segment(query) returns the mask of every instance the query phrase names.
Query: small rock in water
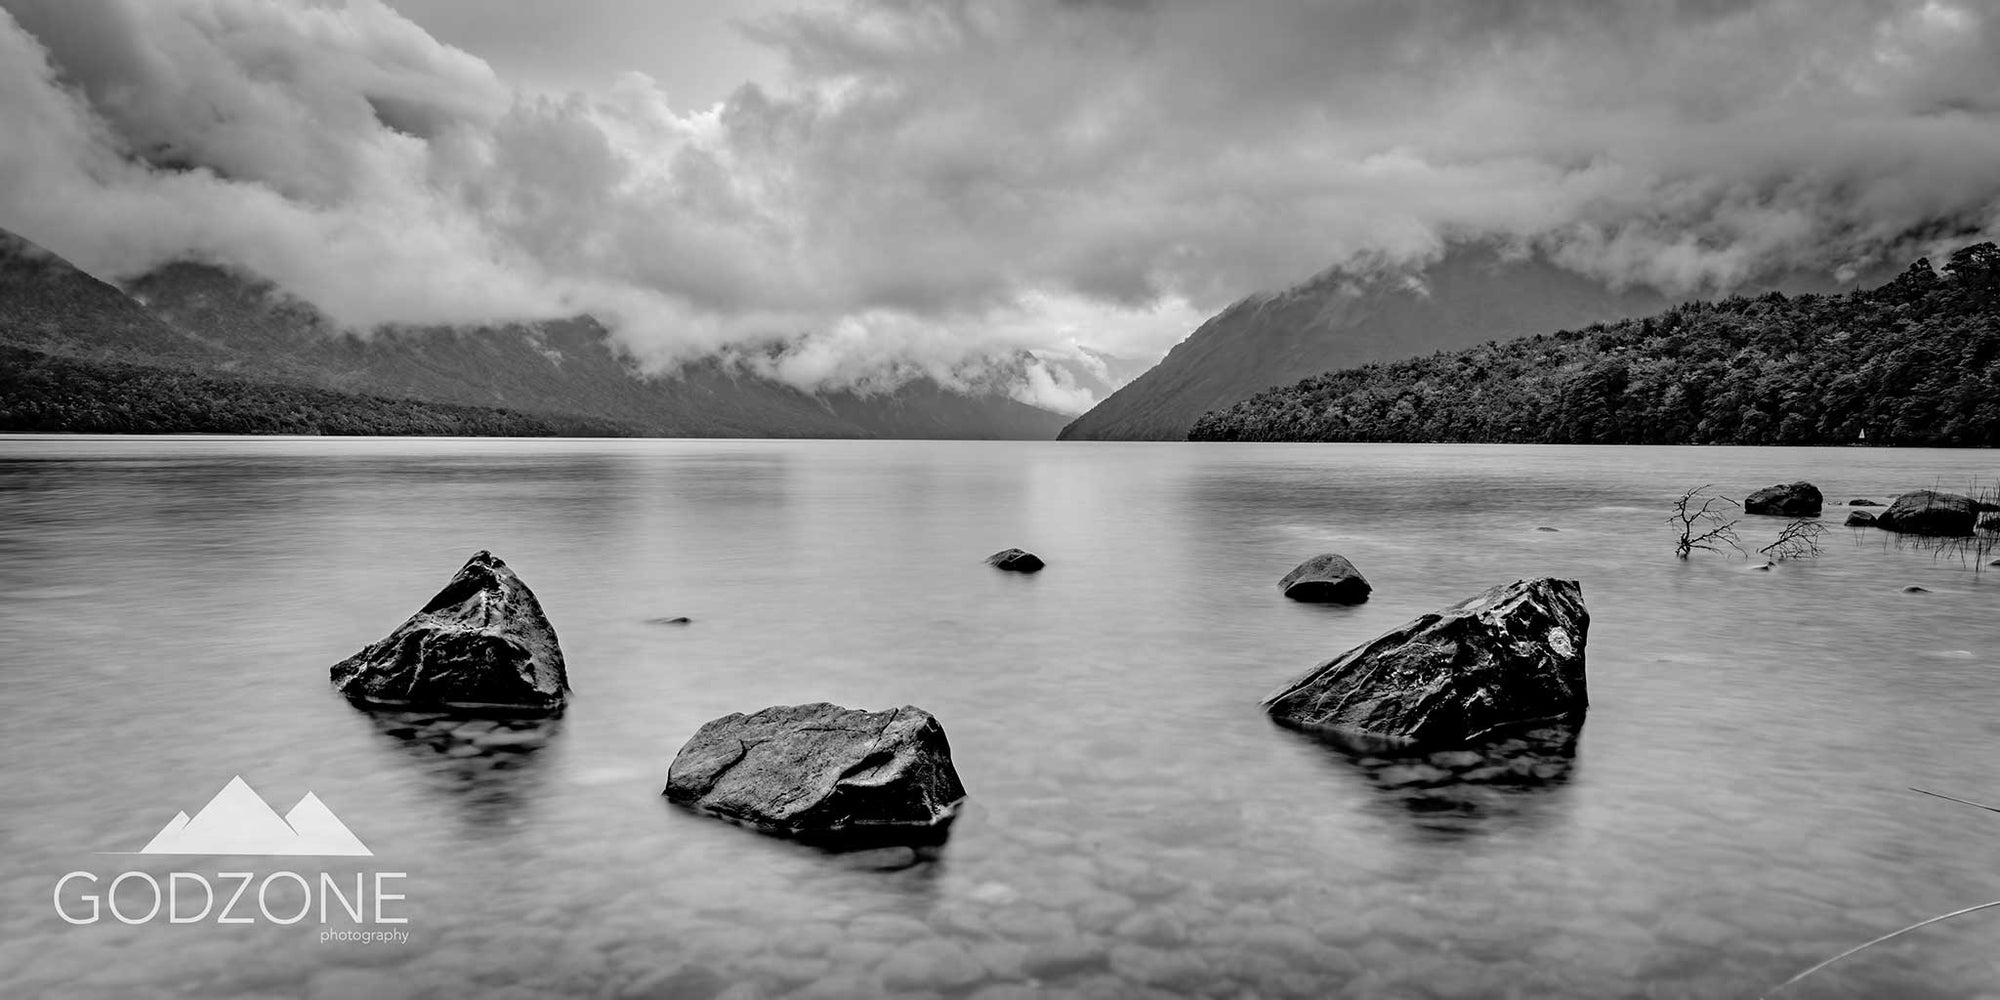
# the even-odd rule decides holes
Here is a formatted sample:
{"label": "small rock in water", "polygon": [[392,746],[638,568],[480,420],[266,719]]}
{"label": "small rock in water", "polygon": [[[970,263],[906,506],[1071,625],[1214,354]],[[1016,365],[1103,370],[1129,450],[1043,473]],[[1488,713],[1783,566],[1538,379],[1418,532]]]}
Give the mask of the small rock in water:
{"label": "small rock in water", "polygon": [[1774,515],[1792,517],[1812,517],[1821,514],[1823,502],[1822,494],[1812,483],[1802,481],[1772,486],[1755,491],[1744,499],[1743,508],[1746,514]]}
{"label": "small rock in water", "polygon": [[1771,562],[1766,563],[1758,566],[1752,567],[1752,571],[1765,572],[1771,571],[1775,568],[1775,564]]}
{"label": "small rock in water", "polygon": [[932,715],[911,705],[878,713],[816,703],[766,708],[748,716],[736,713],[708,722],[680,749],[671,765],[664,794],[674,802],[773,834],[818,840],[901,840],[907,842],[941,839],[966,793],[952,764],[945,732]]}
{"label": "small rock in water", "polygon": [[1877,520],[1875,515],[1867,511],[1855,510],[1849,513],[1844,522],[1844,526],[1855,527],[1862,527],[1875,526]]}
{"label": "small rock in water", "polygon": [[1916,585],[1911,585],[1903,588],[1903,593],[1930,593],[1929,589]]}
{"label": "small rock in water", "polygon": [[1561,530],[1554,527],[1544,526],[1540,526],[1535,529],[1538,532],[1557,533]]}
{"label": "small rock in water", "polygon": [[333,685],[352,701],[370,706],[461,709],[539,714],[560,713],[570,690],[557,637],[532,591],[499,559],[481,550],[423,608],[386,637],[330,668]]}
{"label": "small rock in water", "polygon": [[1034,573],[1045,567],[1045,563],[1034,554],[1018,548],[1009,548],[996,553],[986,559],[986,563],[1002,570],[1025,573]]}
{"label": "small rock in water", "polygon": [[667,625],[687,625],[692,623],[691,618],[684,616],[678,616],[676,617],[666,617],[651,619],[650,624]]}
{"label": "small rock in water", "polygon": [[1366,602],[1373,588],[1348,559],[1338,554],[1324,553],[1306,560],[1280,579],[1278,586],[1287,598],[1304,602],[1354,604]]}
{"label": "small rock in water", "polygon": [[1849,501],[1849,506],[1856,507],[1879,507],[1884,505],[1882,503],[1866,499],[1857,498]]}

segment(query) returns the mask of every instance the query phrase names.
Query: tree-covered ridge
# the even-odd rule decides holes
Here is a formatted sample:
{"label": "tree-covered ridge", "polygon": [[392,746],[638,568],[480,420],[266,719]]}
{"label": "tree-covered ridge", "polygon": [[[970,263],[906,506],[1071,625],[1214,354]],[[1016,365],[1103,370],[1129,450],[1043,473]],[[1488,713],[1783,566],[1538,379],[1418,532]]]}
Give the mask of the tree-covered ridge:
{"label": "tree-covered ridge", "polygon": [[0,432],[298,434],[313,435],[578,436],[621,436],[633,433],[630,428],[606,420],[521,413],[499,409],[340,393],[312,387],[200,374],[180,369],[62,357],[0,344]]}
{"label": "tree-covered ridge", "polygon": [[1916,446],[1992,446],[2000,443],[2000,247],[1986,242],[1956,251],[1940,274],[1922,259],[1883,287],[1840,295],[1763,296],[1688,303],[1652,316],[1323,374],[1207,414],[1190,431],[1189,440],[1804,445],[1865,443]]}

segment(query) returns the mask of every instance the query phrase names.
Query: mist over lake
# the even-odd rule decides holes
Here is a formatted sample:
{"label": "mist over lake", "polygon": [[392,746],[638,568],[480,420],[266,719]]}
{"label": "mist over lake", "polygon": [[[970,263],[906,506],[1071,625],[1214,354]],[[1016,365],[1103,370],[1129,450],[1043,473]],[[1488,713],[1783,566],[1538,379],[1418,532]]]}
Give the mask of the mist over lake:
{"label": "mist over lake", "polygon": [[[15,996],[1101,996],[1752,997],[1838,952],[1923,918],[2000,898],[1996,816],[1908,789],[1995,800],[2000,573],[1868,531],[1829,527],[1817,560],[1673,556],[1672,500],[1707,482],[1731,496],[1802,478],[1821,487],[1835,526],[1847,500],[1992,482],[1990,452],[1942,450],[1464,446],[0,437],[0,751],[0,836],[9,856],[0,925],[0,994]],[[1579,580],[1589,609],[1589,709],[1580,726],[1511,750],[1498,777],[1353,752],[1272,724],[1257,701],[1312,665],[1496,584],[1538,575]],[[732,712],[821,700],[868,709],[921,705],[941,722],[969,797],[941,848],[836,853],[759,835],[671,805],[659,794],[675,751],[706,721]],[[66,925],[50,907],[53,881],[71,870],[232,871],[228,858],[128,857],[179,811],[194,812],[239,774],[281,813],[310,790],[401,880],[407,945],[320,942],[320,924]],[[351,706],[328,686],[328,667],[388,633],[480,549],[504,558],[538,596],[561,640],[573,693],[561,719],[456,730]],[[1794,988],[1811,997],[1968,997],[2000,981],[1990,914],[1973,914],[1874,947]],[[1275,582],[1303,558],[1329,550],[1348,556],[1375,588],[1353,607],[1287,602]],[[995,572],[980,560],[1015,545],[1048,561],[1034,576]],[[1739,516],[1748,549],[1774,539],[1785,518]]]}

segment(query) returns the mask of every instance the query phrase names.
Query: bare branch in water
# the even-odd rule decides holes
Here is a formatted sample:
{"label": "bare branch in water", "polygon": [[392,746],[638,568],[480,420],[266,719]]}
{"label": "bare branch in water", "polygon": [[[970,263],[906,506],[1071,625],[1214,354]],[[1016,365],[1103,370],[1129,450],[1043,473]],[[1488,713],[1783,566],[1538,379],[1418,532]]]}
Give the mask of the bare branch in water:
{"label": "bare branch in water", "polygon": [[1834,964],[1873,946],[1929,925],[1985,909],[2000,907],[2000,899],[1990,902],[1969,907],[1930,918],[1881,936],[1830,958],[1799,973],[1765,993],[1760,1000],[1767,998],[1804,979]]}
{"label": "bare branch in water", "polygon": [[1817,518],[1799,518],[1788,523],[1773,543],[1758,550],[1759,554],[1767,555],[1774,561],[1805,558],[1817,558],[1821,553],[1819,539],[1824,533],[1824,528]]}
{"label": "bare branch in water", "polygon": [[1721,552],[1724,545],[1743,553],[1738,537],[1733,529],[1735,521],[1725,519],[1718,509],[1719,505],[1742,506],[1737,502],[1720,494],[1706,495],[1712,483],[1689,490],[1676,500],[1673,513],[1667,520],[1668,524],[1677,527],[1676,556],[1685,561],[1693,551]]}
{"label": "bare branch in water", "polygon": [[1920,788],[1913,786],[1909,786],[1911,791],[1970,806],[1993,812],[2000,813],[2000,808]]}

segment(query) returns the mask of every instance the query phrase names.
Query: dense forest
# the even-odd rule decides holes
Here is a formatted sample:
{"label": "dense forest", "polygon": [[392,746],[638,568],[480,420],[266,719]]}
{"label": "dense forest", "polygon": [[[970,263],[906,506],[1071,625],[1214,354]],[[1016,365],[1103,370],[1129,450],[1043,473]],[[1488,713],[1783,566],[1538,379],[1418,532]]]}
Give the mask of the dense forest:
{"label": "dense forest", "polygon": [[2000,247],[1984,242],[1956,251],[1940,274],[1924,259],[1881,288],[1838,295],[1768,295],[1683,304],[1657,315],[1318,375],[1206,414],[1189,432],[1190,441],[1457,442],[1655,444],[1993,446],[2000,443]]}
{"label": "dense forest", "polygon": [[178,369],[62,357],[0,344],[0,432],[294,434],[321,435],[586,436],[631,435],[631,428],[606,420],[521,413],[499,409],[347,394],[311,387],[207,375]]}

